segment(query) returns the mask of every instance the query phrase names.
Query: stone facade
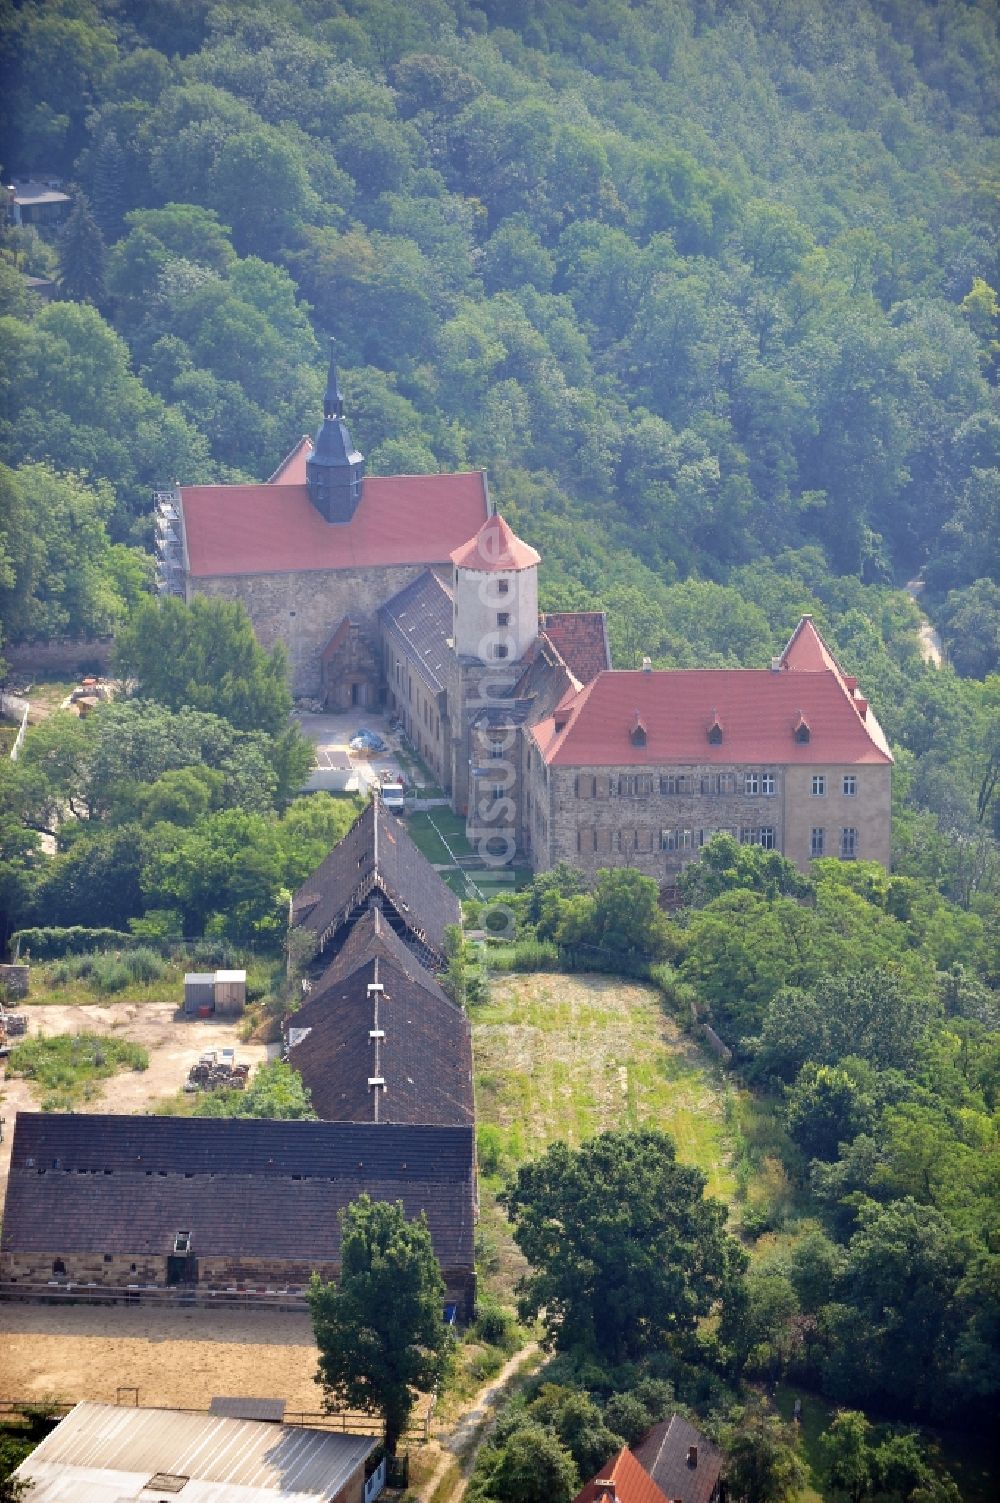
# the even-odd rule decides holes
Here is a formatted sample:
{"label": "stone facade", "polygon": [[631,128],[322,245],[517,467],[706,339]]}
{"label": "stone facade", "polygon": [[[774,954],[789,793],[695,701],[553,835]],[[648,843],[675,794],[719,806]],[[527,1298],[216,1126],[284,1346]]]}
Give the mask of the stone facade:
{"label": "stone facade", "polygon": [[[891,855],[891,767],[883,765],[791,767],[786,772],[786,813],[784,853],[802,870],[818,856],[851,858],[879,862],[888,869]],[[814,841],[814,832],[822,832],[820,849]],[[822,792],[817,789],[816,779],[822,779]]]}
{"label": "stone facade", "polygon": [[322,656],[334,629],[344,616],[350,616],[373,642],[379,640],[378,609],[392,596],[423,572],[424,565],[402,565],[365,569],[319,570],[304,572],[264,574],[242,574],[190,577],[187,582],[187,599],[198,593],[242,602],[248,611],[258,640],[268,650],[283,641],[288,649],[292,691],[296,697],[324,698],[336,685],[324,684]]}
{"label": "stone facade", "polygon": [[[716,833],[723,832],[742,842],[780,851],[803,872],[818,855],[889,862],[890,770],[888,766],[841,767],[708,765],[680,766],[616,766],[587,769],[546,765],[535,751],[528,759],[528,788],[532,857],[536,869],[547,870],[562,860],[592,875],[605,866],[632,866],[666,886]],[[811,837],[818,828],[826,833],[821,849],[816,848]]]}
{"label": "stone facade", "polygon": [[[130,1286],[227,1291],[235,1289],[257,1292],[306,1290],[314,1271],[326,1282],[339,1278],[339,1263],[313,1263],[281,1259],[197,1257],[197,1280],[170,1282],[167,1256],[153,1257],[148,1254],[119,1256],[52,1252],[19,1254],[5,1253],[0,1258],[0,1281],[28,1285],[94,1285],[104,1289],[127,1290]],[[472,1320],[475,1314],[476,1276],[472,1270],[442,1268],[447,1300],[457,1306],[462,1321]]]}

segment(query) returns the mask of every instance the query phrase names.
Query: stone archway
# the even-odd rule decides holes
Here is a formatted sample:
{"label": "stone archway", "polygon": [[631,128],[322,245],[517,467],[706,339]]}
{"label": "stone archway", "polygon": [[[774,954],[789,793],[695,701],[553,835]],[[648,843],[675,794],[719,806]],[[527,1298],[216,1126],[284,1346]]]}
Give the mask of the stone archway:
{"label": "stone archway", "polygon": [[381,676],[377,651],[358,621],[345,616],[325,647],[321,656],[323,680],[323,697],[326,708],[332,711],[378,708],[381,700]]}

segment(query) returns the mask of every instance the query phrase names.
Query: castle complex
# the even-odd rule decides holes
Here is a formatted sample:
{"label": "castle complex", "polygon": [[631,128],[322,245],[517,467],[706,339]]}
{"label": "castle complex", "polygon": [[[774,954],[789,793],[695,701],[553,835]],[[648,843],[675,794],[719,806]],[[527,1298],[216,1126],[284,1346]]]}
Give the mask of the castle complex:
{"label": "castle complex", "polygon": [[603,612],[538,614],[538,556],[491,507],[485,473],[367,478],[345,421],[335,363],[331,360],[322,423],[314,443],[303,437],[265,485],[179,486],[158,498],[162,589],[182,596],[215,595],[242,601],[265,648],[281,640],[288,649],[294,692],[339,710],[384,706],[394,713],[484,853],[499,861],[519,855],[541,871],[563,859],[589,872],[611,865],[633,865],[667,886],[716,831],[781,852],[801,868],[821,856],[889,862],[891,754],[882,729],[854,679],[844,673],[808,615],[803,618],[781,656],[759,670],[612,670]]}

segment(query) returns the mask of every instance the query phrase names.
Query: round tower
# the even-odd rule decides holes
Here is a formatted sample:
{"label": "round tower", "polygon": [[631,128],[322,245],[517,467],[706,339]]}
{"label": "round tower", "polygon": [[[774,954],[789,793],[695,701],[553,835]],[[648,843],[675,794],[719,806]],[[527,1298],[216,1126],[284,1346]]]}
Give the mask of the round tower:
{"label": "round tower", "polygon": [[474,658],[484,662],[519,661],[538,636],[537,567],[541,558],[535,550],[518,538],[501,516],[497,515],[488,518],[474,538],[452,553],[454,600],[454,651],[461,657]]}

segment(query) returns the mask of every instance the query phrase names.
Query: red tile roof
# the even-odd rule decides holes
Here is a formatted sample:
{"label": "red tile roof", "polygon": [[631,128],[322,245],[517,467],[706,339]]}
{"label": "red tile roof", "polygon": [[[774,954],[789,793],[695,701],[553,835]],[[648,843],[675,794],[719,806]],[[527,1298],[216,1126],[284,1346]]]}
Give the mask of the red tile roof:
{"label": "red tile roof", "polygon": [[479,572],[496,572],[519,571],[539,564],[540,556],[534,548],[520,540],[501,516],[495,515],[486,520],[473,537],[451,553],[451,560],[456,566]]}
{"label": "red tile roof", "polygon": [[290,484],[305,485],[307,478],[307,462],[313,450],[313,444],[308,435],[303,435],[292,448],[275,471],[269,478],[267,484]]}
{"label": "red tile roof", "polygon": [[611,666],[604,611],[589,612],[554,612],[541,616],[539,625],[582,686],[590,683],[598,674]]}
{"label": "red tile roof", "polygon": [[[612,1461],[584,1486],[574,1499],[573,1503],[620,1503],[669,1503],[664,1493],[626,1447],[622,1449]],[[605,1482],[614,1484],[612,1489],[601,1485]]]}
{"label": "red tile roof", "polygon": [[[745,670],[607,671],[561,705],[558,719],[566,723],[558,731],[554,714],[535,724],[532,733],[545,761],[566,766],[763,763],[788,764],[886,764],[893,761],[879,727],[867,708],[863,714],[836,673]],[[811,733],[808,742],[796,741],[792,732],[801,713],[808,721]],[[629,736],[638,714],[647,732],[645,744],[636,745]],[[724,731],[717,745],[709,741],[709,729],[717,718]]]}
{"label": "red tile roof", "polygon": [[285,483],[285,467],[303,463],[308,451],[301,449],[289,456],[273,484],[188,486],[180,491],[190,573],[197,577],[445,562],[455,548],[479,529],[489,510],[484,475],[479,471],[437,476],[367,477],[358,509],[349,523],[328,524],[311,503],[305,483]]}
{"label": "red tile roof", "polygon": [[781,656],[780,663],[783,668],[794,671],[820,671],[826,669],[834,671],[843,679],[844,675],[838,662],[815,626],[811,615],[806,614],[801,618]]}

